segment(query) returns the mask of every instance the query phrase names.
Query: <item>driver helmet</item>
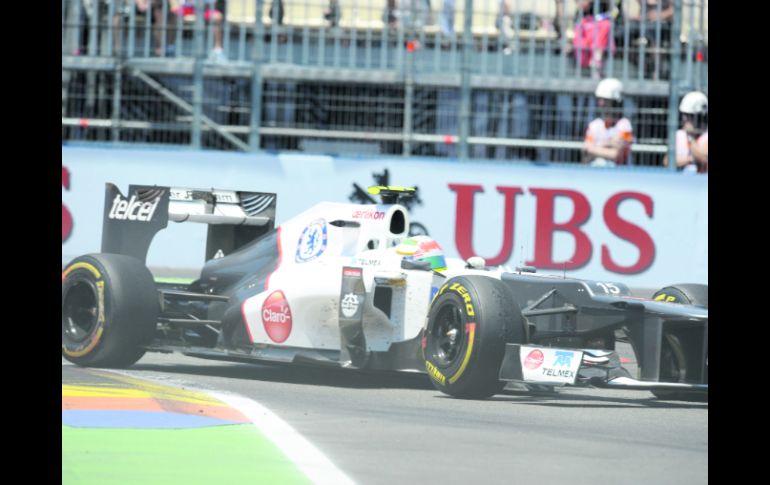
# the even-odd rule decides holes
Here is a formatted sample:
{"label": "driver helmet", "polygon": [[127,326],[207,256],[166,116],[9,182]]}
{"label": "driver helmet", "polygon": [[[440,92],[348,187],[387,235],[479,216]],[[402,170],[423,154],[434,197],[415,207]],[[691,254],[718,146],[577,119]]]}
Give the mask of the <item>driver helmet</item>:
{"label": "driver helmet", "polygon": [[404,257],[405,260],[409,260],[421,262],[429,262],[433,270],[438,271],[443,271],[447,269],[444,251],[436,241],[428,236],[420,235],[407,238],[400,243],[396,248],[396,252]]}

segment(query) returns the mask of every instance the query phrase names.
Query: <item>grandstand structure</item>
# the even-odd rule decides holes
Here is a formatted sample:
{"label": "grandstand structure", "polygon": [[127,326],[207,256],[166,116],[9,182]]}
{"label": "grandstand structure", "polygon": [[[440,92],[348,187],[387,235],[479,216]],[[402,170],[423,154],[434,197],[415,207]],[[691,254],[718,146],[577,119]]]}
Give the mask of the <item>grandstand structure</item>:
{"label": "grandstand structure", "polygon": [[[248,0],[188,1],[186,10],[175,0],[62,0],[62,141],[154,144],[240,151],[281,150],[340,154],[426,156],[560,162],[579,162],[584,130],[596,111],[592,94],[600,76],[621,78],[626,94],[624,113],[634,125],[633,164],[658,166],[669,147],[679,96],[694,88],[708,93],[708,0],[676,0],[673,21],[647,20],[656,14],[647,10],[646,1],[612,0],[610,44],[605,52],[602,71],[577,64],[581,48],[573,46],[574,25],[583,18],[575,0]],[[214,7],[222,15],[195,15]],[[666,2],[657,2],[658,14]]]}

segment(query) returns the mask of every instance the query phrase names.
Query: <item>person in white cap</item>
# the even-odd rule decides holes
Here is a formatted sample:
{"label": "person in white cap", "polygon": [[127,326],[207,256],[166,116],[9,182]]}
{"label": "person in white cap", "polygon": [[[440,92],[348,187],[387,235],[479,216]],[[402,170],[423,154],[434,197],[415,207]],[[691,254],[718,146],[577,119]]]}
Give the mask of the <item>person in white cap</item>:
{"label": "person in white cap", "polygon": [[[702,173],[707,173],[708,169],[708,99],[704,93],[697,91],[692,91],[684,96],[679,107],[682,118],[682,128],[676,132],[676,159],[677,169],[687,174]],[[667,156],[664,160],[664,166],[668,166]]]}
{"label": "person in white cap", "polygon": [[595,91],[598,109],[600,117],[592,121],[589,125],[585,136],[582,162],[597,166],[608,167],[629,164],[629,157],[633,136],[632,126],[630,121],[622,116],[623,87],[620,80],[612,78],[607,78],[599,82]]}

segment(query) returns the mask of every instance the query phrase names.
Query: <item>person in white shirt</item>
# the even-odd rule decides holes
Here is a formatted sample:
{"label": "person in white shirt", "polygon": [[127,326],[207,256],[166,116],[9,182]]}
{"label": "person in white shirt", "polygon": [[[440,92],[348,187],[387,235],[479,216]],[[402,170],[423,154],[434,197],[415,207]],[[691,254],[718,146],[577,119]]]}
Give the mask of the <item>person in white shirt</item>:
{"label": "person in white shirt", "polygon": [[631,122],[622,116],[623,86],[619,79],[607,78],[599,82],[595,91],[598,109],[600,117],[594,120],[589,124],[584,141],[582,162],[594,166],[611,167],[628,164],[633,135]]}
{"label": "person in white shirt", "polygon": [[[676,169],[686,174],[707,173],[708,169],[708,99],[704,93],[697,91],[692,91],[684,96],[680,104],[679,110],[682,117],[682,128],[676,131]],[[665,156],[663,165],[668,167],[668,160]]]}

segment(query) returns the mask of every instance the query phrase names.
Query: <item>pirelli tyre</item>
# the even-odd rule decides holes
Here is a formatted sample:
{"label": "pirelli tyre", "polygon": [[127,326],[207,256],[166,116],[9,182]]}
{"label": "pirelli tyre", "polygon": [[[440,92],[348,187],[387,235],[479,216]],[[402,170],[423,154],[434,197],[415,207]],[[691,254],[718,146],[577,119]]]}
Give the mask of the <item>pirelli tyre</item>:
{"label": "pirelli tyre", "polygon": [[130,366],[141,358],[144,353],[142,346],[150,342],[153,336],[160,308],[159,300],[152,275],[142,262],[132,257],[115,254],[90,254],[75,259],[62,271],[62,356],[69,361],[82,366],[107,367],[117,368]]}
{"label": "pirelli tyre", "polygon": [[[684,348],[678,336],[670,333],[664,333],[661,351],[661,357],[660,380],[666,382],[685,382],[687,369]],[[654,300],[672,303],[698,305],[708,308],[708,286],[700,284],[673,284],[665,287],[657,291],[653,296]],[[654,395],[660,399],[698,401],[707,400],[707,395],[700,393],[690,393],[678,391],[652,391]]]}
{"label": "pirelli tyre", "polygon": [[423,342],[423,352],[426,370],[435,387],[446,394],[459,398],[480,399],[489,397],[501,391],[506,384],[498,379],[506,342],[525,343],[525,327],[520,309],[509,293],[509,289],[499,280],[483,276],[463,276],[450,279],[439,290],[431,305]]}

